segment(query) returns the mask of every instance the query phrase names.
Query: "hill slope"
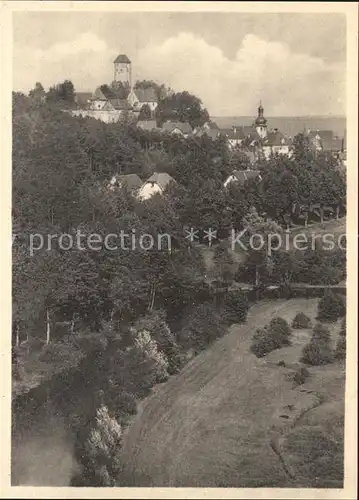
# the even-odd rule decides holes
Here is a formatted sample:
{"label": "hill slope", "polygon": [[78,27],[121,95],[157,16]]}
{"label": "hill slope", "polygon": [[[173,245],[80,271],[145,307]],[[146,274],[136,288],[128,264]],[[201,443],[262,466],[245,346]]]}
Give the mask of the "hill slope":
{"label": "hill slope", "polygon": [[[278,366],[277,362],[282,359],[289,363],[297,363],[303,345],[309,336],[307,331],[294,332],[293,346],[271,353],[266,358],[258,359],[248,351],[254,329],[265,324],[276,314],[291,320],[297,311],[303,311],[314,318],[316,310],[316,299],[294,299],[263,302],[252,307],[247,324],[234,326],[228,334],[188,364],[181,373],[156,389],[150,397],[142,403],[140,410],[126,433],[121,458],[125,468],[118,484],[123,486],[244,487],[316,486],[341,487],[343,452],[340,444],[343,440],[344,368],[338,364],[310,369],[311,376],[307,383],[295,388],[289,377],[292,368]],[[322,454],[317,456],[314,451],[321,446]]]}

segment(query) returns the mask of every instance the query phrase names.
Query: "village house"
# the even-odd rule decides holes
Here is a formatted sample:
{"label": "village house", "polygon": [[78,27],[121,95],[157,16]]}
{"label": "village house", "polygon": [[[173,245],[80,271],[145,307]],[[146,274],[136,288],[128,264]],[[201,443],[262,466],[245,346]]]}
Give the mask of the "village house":
{"label": "village house", "polygon": [[138,198],[142,200],[146,200],[150,198],[156,194],[163,194],[167,187],[169,186],[171,182],[176,182],[169,174],[165,173],[154,173],[141,187],[138,192]]}
{"label": "village house", "polygon": [[234,126],[230,129],[221,129],[219,135],[225,137],[228,143],[228,144],[232,149],[242,144],[245,137],[242,127],[238,127]]}
{"label": "village house", "polygon": [[205,134],[206,134],[210,137],[217,138],[218,134],[219,134],[220,130],[217,124],[211,120],[210,120],[206,122],[201,126],[197,127],[193,130],[193,135],[200,137]]}
{"label": "village house", "polygon": [[241,186],[244,186],[246,182],[250,180],[255,179],[259,182],[261,182],[262,178],[259,170],[254,170],[248,169],[246,170],[237,170],[233,171],[231,175],[228,177],[224,183],[224,187],[227,187],[230,183],[234,182],[238,182]]}
{"label": "village house", "polygon": [[168,121],[163,124],[162,129],[163,132],[168,134],[181,136],[185,138],[186,138],[192,135],[192,129],[188,122],[178,122]]}
{"label": "village house", "polygon": [[150,132],[156,131],[159,132],[162,130],[160,127],[157,127],[157,123],[156,120],[141,120],[137,122],[136,126],[142,130]]}
{"label": "village house", "polygon": [[292,155],[291,146],[292,146],[292,142],[291,138],[286,137],[277,129],[272,130],[274,131],[269,131],[263,141],[262,148],[265,158],[268,159],[272,154],[276,154],[285,155],[289,157]]}
{"label": "village house", "polygon": [[313,131],[309,129],[307,134],[312,144],[315,151],[320,152],[340,153],[343,149],[343,139],[338,137],[334,135],[333,131],[329,130],[319,130]]}
{"label": "village house", "polygon": [[251,153],[251,162],[253,162],[253,157],[258,157],[262,154],[265,158],[269,158],[271,154],[281,154],[291,156],[291,146],[292,142],[291,138],[285,137],[278,129],[268,130],[267,124],[267,120],[264,116],[264,109],[261,103],[259,104],[257,117],[252,125],[248,126],[234,126],[229,129],[222,129],[219,131],[221,136],[225,137],[231,150],[240,147],[245,152]]}
{"label": "village house", "polygon": [[127,99],[134,112],[139,112],[144,105],[148,106],[152,114],[154,113],[158,105],[158,97],[154,88],[151,87],[143,89],[144,88],[132,89],[127,98]]}
{"label": "village house", "polygon": [[103,109],[103,108],[110,97],[103,92],[99,86],[98,88],[96,88],[90,100],[90,104],[89,109],[98,111]]}
{"label": "village house", "polygon": [[196,137],[200,138],[204,136],[208,137],[209,138],[213,141],[217,139],[219,136],[220,135],[219,130],[214,129],[210,129],[198,128],[193,132],[193,136]]}
{"label": "village house", "polygon": [[92,94],[86,93],[80,93],[76,94],[76,101],[78,109],[71,111],[74,116],[91,117],[102,121],[106,123],[115,123],[125,118],[131,110],[131,107],[126,99],[120,98],[116,90],[105,85],[101,87],[97,87]]}

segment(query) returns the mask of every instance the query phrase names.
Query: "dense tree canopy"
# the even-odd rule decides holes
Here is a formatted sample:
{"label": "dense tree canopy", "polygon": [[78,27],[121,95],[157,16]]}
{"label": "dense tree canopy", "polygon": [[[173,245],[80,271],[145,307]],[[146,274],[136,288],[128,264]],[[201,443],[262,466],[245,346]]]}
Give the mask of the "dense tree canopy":
{"label": "dense tree canopy", "polygon": [[201,100],[188,92],[184,91],[185,92],[174,93],[166,97],[160,101],[156,111],[156,116],[158,123],[162,124],[164,122],[168,120],[186,122],[190,124],[192,128],[202,125],[209,120],[209,115],[207,110],[203,108]]}
{"label": "dense tree canopy", "polygon": [[[345,206],[346,181],[336,161],[314,156],[304,134],[294,140],[293,158],[275,156],[251,166],[247,157],[241,150],[230,151],[224,137],[213,140],[205,136],[185,139],[141,130],[123,123],[106,124],[91,118],[73,117],[68,111],[75,101],[72,82],[66,81],[50,88],[45,103],[34,98],[44,92],[39,82],[29,94],[13,93],[13,231],[16,236],[13,246],[13,314],[16,325],[29,336],[52,342],[52,326],[59,319],[79,323],[78,328],[86,345],[97,339],[96,371],[90,370],[97,388],[106,393],[92,403],[101,410],[79,428],[94,426],[85,439],[91,484],[113,485],[117,467],[115,456],[123,430],[110,415],[115,411],[116,417],[136,411],[136,399],[147,394],[152,386],[177,371],[186,361],[225,333],[228,324],[245,320],[248,305],[244,297],[236,293],[217,303],[207,276],[206,252],[210,245],[217,277],[225,281],[235,280],[262,286],[272,284],[289,285],[299,281],[312,284],[334,284],[345,278],[345,251],[335,248],[332,252],[318,246],[305,251],[281,248],[271,253],[268,242],[271,234],[282,234],[290,220],[295,206]],[[135,83],[135,88],[154,87],[159,97],[158,122],[171,119],[187,122],[193,127],[203,124],[209,117],[200,100],[187,92],[175,93],[149,80]],[[114,175],[137,174],[143,182],[155,172],[168,173],[173,179],[162,194],[141,202],[126,188],[109,189],[109,182]],[[250,167],[260,169],[262,181],[232,182],[225,189],[223,183],[233,171]],[[233,231],[246,231],[242,241],[249,246],[241,255],[241,263],[235,276],[236,260],[227,241]],[[258,241],[249,241],[259,237],[263,239],[263,245],[258,249]],[[192,242],[187,234],[191,228],[195,231]]]}

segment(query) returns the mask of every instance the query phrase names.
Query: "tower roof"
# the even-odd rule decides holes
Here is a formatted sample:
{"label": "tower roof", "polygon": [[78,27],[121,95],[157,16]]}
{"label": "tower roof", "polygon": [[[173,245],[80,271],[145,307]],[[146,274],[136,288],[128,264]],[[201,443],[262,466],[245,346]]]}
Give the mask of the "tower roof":
{"label": "tower roof", "polygon": [[114,63],[123,63],[130,64],[131,62],[128,57],[124,54],[119,54],[114,61]]}
{"label": "tower roof", "polygon": [[267,122],[267,121],[263,114],[264,113],[264,109],[261,102],[258,108],[258,115],[255,121],[255,125],[258,126],[266,126]]}

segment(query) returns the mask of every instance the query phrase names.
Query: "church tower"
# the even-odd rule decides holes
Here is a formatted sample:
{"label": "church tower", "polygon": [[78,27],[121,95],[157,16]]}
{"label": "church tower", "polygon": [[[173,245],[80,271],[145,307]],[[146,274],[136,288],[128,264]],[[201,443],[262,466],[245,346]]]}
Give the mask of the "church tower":
{"label": "church tower", "polygon": [[260,101],[260,104],[258,108],[258,115],[255,121],[255,127],[257,132],[259,136],[263,139],[267,136],[267,121],[263,113],[264,113],[264,109]]}
{"label": "church tower", "polygon": [[130,88],[132,83],[131,78],[131,62],[127,56],[123,54],[119,54],[114,61],[114,83],[120,82],[126,86]]}

